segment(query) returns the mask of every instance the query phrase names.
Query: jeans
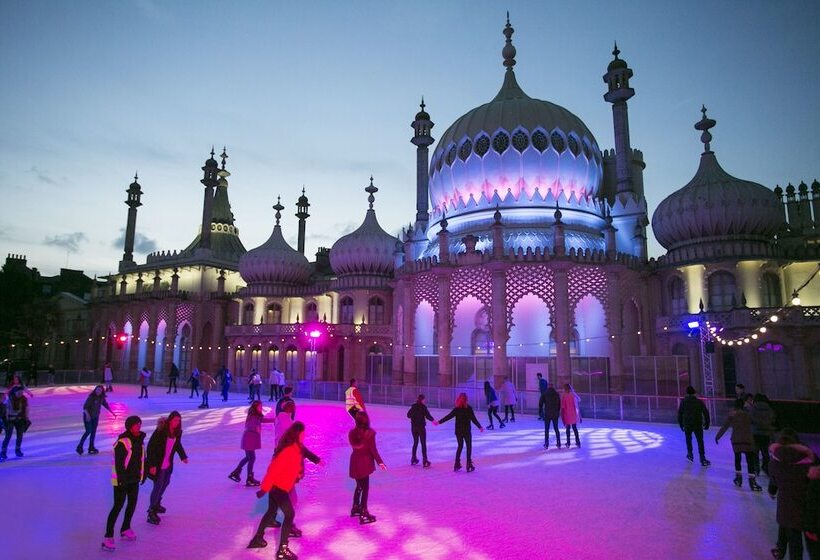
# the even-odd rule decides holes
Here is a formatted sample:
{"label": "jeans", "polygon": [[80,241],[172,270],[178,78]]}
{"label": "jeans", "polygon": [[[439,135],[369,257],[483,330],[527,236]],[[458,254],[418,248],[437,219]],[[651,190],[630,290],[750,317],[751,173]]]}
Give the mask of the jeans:
{"label": "jeans", "polygon": [[[261,384],[257,385],[249,385],[249,400],[261,400]],[[255,394],[255,399],[254,397]]]}
{"label": "jeans", "polygon": [[195,392],[197,396],[199,396],[199,392],[198,387],[199,387],[199,383],[197,379],[191,379],[190,384],[191,382],[191,392],[189,398],[193,398]]}
{"label": "jeans", "polygon": [[734,452],[734,461],[735,469],[736,473],[740,473],[742,469],[741,464],[741,455],[745,455],[746,459],[747,467],[747,472],[751,475],[755,475],[757,471],[757,464],[756,457],[754,452]]}
{"label": "jeans", "polygon": [[798,529],[793,529],[780,526],[778,528],[778,536],[776,548],[784,552],[788,551],[788,556],[789,560],[802,560],[803,556],[803,533]]}
{"label": "jeans", "polygon": [[501,419],[498,414],[498,405],[489,406],[488,411],[488,417],[490,422],[490,426],[493,426],[493,415],[498,420],[499,424],[503,426],[504,422]]}
{"label": "jeans", "polygon": [[144,397],[147,398],[148,396],[148,389],[147,385],[141,385],[141,387],[140,398]]}
{"label": "jeans", "polygon": [[158,468],[153,483],[153,488],[150,497],[150,510],[156,511],[159,506],[160,506],[163,495],[170,482],[172,471],[171,469],[162,469]]}
{"label": "jeans", "polygon": [[472,441],[471,432],[467,432],[462,434],[456,434],[457,442],[457,448],[455,462],[456,464],[460,464],[462,450],[466,443],[466,457],[467,463],[471,463],[472,447]]}
{"label": "jeans", "polygon": [[545,398],[545,394],[541,393],[538,404],[538,414],[539,418],[543,418],[544,416],[544,411],[546,404]]}
{"label": "jeans", "polygon": [[247,471],[248,479],[253,478],[253,472],[256,456],[255,450],[245,450],[245,456],[239,463],[236,468],[234,472],[241,473],[243,467],[247,464]]}
{"label": "jeans", "polygon": [[689,457],[693,457],[692,435],[694,434],[697,442],[699,456],[701,460],[705,460],[705,452],[703,435],[703,431],[701,428],[692,430],[694,429],[685,428],[684,431],[686,441],[687,455]]}
{"label": "jeans", "polygon": [[505,412],[504,422],[507,422],[509,416],[510,414],[513,421],[515,420],[515,416],[514,405],[504,405],[504,414]]}
{"label": "jeans", "polygon": [[568,448],[570,444],[570,429],[572,429],[574,433],[576,445],[578,447],[580,447],[580,442],[578,429],[576,424],[571,424],[566,426],[566,443]]}
{"label": "jeans", "polygon": [[428,462],[426,440],[426,428],[423,426],[413,426],[411,429],[413,439],[412,456],[413,460],[417,459],[417,451],[419,443],[421,443],[423,462]]}
{"label": "jeans", "polygon": [[277,510],[281,509],[284,515],[284,517],[280,531],[280,539],[279,546],[287,545],[290,531],[293,525],[295,514],[294,508],[288,493],[274,486],[268,494],[268,508],[261,520],[257,530],[256,535],[260,537],[264,535],[265,528],[271,525],[276,518]]}
{"label": "jeans", "polygon": [[16,429],[17,432],[15,444],[15,449],[20,451],[23,437],[23,419],[17,419],[15,420],[8,420],[5,424],[6,433],[2,445],[2,453],[5,455],[14,430]]}
{"label": "jeans", "polygon": [[99,417],[87,420],[84,414],[83,419],[85,430],[79,442],[78,447],[82,448],[84,444],[86,439],[90,436],[89,445],[89,449],[94,449],[94,443],[99,420]]}
{"label": "jeans", "polygon": [[137,504],[139,489],[139,483],[135,482],[129,484],[114,486],[114,503],[107,520],[105,538],[113,538],[114,524],[127,499],[127,504],[120,532],[130,529],[130,523]]}
{"label": "jeans", "polygon": [[201,406],[205,407],[209,407],[209,391],[207,391],[203,390],[202,397],[202,401]]}
{"label": "jeans", "polygon": [[[556,438],[558,448],[562,447],[561,446],[561,440],[559,427],[557,418],[549,419],[545,418],[544,425],[544,433],[545,447],[549,448],[549,431],[550,425],[552,425]],[[568,438],[566,442],[569,442]]]}
{"label": "jeans", "polygon": [[762,464],[758,462],[758,466],[762,468],[763,472],[768,474],[769,458],[768,448],[771,442],[771,438],[768,434],[761,435],[753,435],[756,446],[755,456],[757,461],[762,454]]}
{"label": "jeans", "polygon": [[356,480],[356,487],[354,493],[353,503],[354,507],[359,506],[362,511],[367,511],[367,507],[369,492],[369,476],[357,479]]}

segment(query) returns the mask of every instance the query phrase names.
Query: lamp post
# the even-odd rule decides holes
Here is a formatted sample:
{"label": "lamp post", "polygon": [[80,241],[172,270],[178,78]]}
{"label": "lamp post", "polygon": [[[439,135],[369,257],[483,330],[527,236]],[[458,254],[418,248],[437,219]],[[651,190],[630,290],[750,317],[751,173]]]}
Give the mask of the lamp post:
{"label": "lamp post", "polygon": [[311,372],[311,379],[315,381],[316,373],[316,360],[317,362],[316,345],[318,340],[321,336],[321,331],[314,329],[309,331],[308,336],[309,334],[310,346],[312,355]]}

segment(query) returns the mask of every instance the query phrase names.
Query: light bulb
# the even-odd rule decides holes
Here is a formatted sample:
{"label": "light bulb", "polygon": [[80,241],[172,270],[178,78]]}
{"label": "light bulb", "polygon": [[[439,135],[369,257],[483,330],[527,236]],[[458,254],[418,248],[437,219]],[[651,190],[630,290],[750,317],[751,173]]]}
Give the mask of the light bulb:
{"label": "light bulb", "polygon": [[779,317],[775,314],[770,317],[770,321],[773,323],[776,323],[779,319]]}

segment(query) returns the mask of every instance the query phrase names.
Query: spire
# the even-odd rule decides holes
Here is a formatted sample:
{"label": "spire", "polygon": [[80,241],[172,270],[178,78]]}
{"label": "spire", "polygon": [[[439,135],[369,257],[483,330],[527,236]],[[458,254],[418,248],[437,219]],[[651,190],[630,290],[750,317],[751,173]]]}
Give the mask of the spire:
{"label": "spire", "polygon": [[[223,150],[221,156],[220,154],[221,162],[221,168],[224,172],[225,171],[226,165],[226,161],[229,157],[226,152],[226,148],[227,147],[223,146]],[[213,155],[213,150],[212,153]]]}
{"label": "spire", "polygon": [[493,101],[523,98],[530,98],[520,87],[517,82],[513,69],[516,64],[516,49],[512,43],[512,37],[514,30],[509,21],[509,12],[507,12],[507,17],[506,24],[502,32],[505,37],[505,44],[502,50],[503,61],[503,65],[506,69],[503,85]]}
{"label": "spire", "polygon": [[615,60],[619,60],[618,55],[619,55],[621,51],[619,50],[617,45],[617,41],[614,41],[614,47],[612,53],[613,55]]}
{"label": "spire", "polygon": [[371,174],[370,180],[370,184],[365,189],[366,192],[369,193],[368,200],[369,206],[369,210],[373,210],[373,206],[375,201],[374,195],[379,189],[373,185],[373,177]]}
{"label": "spire", "polygon": [[306,226],[306,220],[309,216],[308,209],[310,205],[307,197],[305,193],[305,189],[303,184],[302,193],[297,202],[297,212],[295,215],[298,219],[298,227],[297,248],[300,253],[304,254],[305,250]]}
{"label": "spire", "polygon": [[704,145],[704,150],[703,154],[713,153],[711,150],[710,143],[712,139],[712,134],[708,131],[716,125],[716,121],[707,117],[707,108],[702,104],[702,119],[694,125],[694,129],[702,131],[700,140]]}
{"label": "spire", "polygon": [[503,65],[506,67],[508,72],[512,70],[516,63],[515,58],[516,54],[516,50],[512,42],[512,36],[514,33],[514,28],[511,26],[509,16],[509,11],[507,11],[507,15],[506,24],[503,33],[506,38],[505,45],[502,50],[502,55],[504,59]]}
{"label": "spire", "polygon": [[281,196],[277,196],[277,203],[272,207],[275,211],[276,227],[280,227],[281,211],[286,208],[281,204]]}

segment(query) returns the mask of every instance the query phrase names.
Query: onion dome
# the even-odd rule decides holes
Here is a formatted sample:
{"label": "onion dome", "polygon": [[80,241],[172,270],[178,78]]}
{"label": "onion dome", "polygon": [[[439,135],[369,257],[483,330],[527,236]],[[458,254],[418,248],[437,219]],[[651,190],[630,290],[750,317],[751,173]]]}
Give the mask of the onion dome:
{"label": "onion dome", "polygon": [[614,58],[609,64],[607,68],[608,72],[616,69],[627,68],[627,64],[626,61],[619,58],[620,51],[617,46],[617,43],[615,43],[614,48],[612,52]]}
{"label": "onion dome", "polygon": [[[736,178],[724,171],[710,147],[712,136],[708,131],[717,124],[715,120],[706,117],[706,107],[702,107],[703,117],[694,127],[702,131],[701,140],[705,146],[697,172],[687,185],[665,198],[656,209],[652,219],[652,228],[656,238],[674,258],[692,256],[706,257],[715,256],[766,254],[775,234],[785,225],[782,213],[782,206],[774,192],[760,184]],[[739,249],[732,242],[742,242]]]}
{"label": "onion dome", "polygon": [[425,108],[426,106],[424,102],[424,98],[422,96],[420,106],[420,111],[416,114],[415,119],[417,121],[426,120],[430,121],[430,115],[426,112]]}
{"label": "onion dome", "polygon": [[[562,206],[571,198],[586,201],[597,194],[602,180],[601,154],[594,136],[580,118],[559,105],[531,97],[524,92],[517,82],[514,70],[516,50],[512,43],[513,30],[508,18],[503,33],[506,38],[502,53],[506,70],[502,87],[494,99],[468,112],[454,122],[441,137],[431,160],[430,175],[430,197],[434,215],[438,217],[445,208],[454,226],[467,220],[452,220],[463,214],[468,214],[478,220],[489,220],[497,204],[505,208],[543,208],[547,216],[552,215],[548,211],[563,194]],[[486,210],[486,217],[483,212],[476,213],[477,208]]]}
{"label": "onion dome", "polygon": [[384,231],[378,223],[373,205],[375,200],[374,194],[379,190],[373,184],[373,179],[371,176],[369,186],[364,189],[369,193],[368,200],[369,206],[363,223],[354,231],[342,237],[334,243],[331,249],[330,256],[331,267],[338,276],[359,275],[388,276],[393,273],[395,262],[394,254],[396,246],[396,238]]}
{"label": "onion dome", "polygon": [[239,269],[241,277],[249,284],[303,284],[307,282],[311,273],[311,267],[306,257],[288,244],[283,237],[280,224],[281,212],[284,208],[278,198],[277,204],[273,207],[276,211],[276,222],[272,234],[266,242],[244,254],[239,261]]}

